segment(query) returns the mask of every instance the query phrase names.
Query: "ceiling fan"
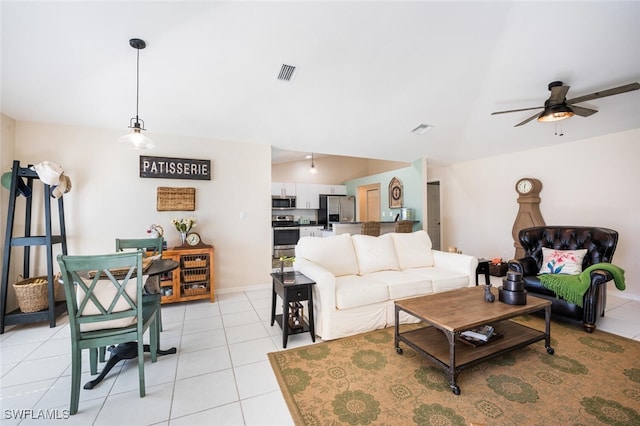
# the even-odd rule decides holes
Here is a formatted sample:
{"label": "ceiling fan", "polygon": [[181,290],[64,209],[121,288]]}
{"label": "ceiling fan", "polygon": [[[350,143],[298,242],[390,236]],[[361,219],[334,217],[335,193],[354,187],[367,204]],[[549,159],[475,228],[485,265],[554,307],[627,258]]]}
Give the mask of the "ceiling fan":
{"label": "ceiling fan", "polygon": [[548,89],[551,93],[550,97],[545,101],[544,106],[493,112],[492,115],[539,109],[545,108],[542,113],[537,113],[514,126],[517,127],[525,124],[536,118],[541,122],[550,122],[562,120],[570,117],[576,114],[583,117],[587,117],[597,112],[597,110],[592,109],[575,105],[575,104],[640,89],[640,83],[636,82],[618,87],[596,92],[590,94],[567,100],[566,95],[570,87],[565,85],[560,81],[555,81],[548,84]]}

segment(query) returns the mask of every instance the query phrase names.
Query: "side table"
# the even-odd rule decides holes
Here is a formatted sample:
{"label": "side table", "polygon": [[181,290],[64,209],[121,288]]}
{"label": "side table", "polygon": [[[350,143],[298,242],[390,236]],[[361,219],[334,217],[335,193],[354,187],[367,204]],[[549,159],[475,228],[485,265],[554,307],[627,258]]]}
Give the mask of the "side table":
{"label": "side table", "polygon": [[[283,332],[283,348],[286,348],[289,335],[307,332],[311,334],[312,341],[315,342],[313,299],[312,287],[316,283],[300,272],[291,271],[283,273],[274,273],[270,274],[272,278],[272,294],[271,327],[276,320],[281,327]],[[299,327],[292,328],[290,321],[290,307],[298,306],[301,301],[308,301],[308,323],[301,318]],[[283,313],[276,315],[276,296],[280,296],[283,302]]]}
{"label": "side table", "polygon": [[478,281],[479,274],[484,274],[485,276],[485,283],[486,285],[490,285],[490,272],[489,265],[490,261],[489,259],[479,258],[478,261],[478,265],[476,271],[476,286],[477,286],[479,282]]}

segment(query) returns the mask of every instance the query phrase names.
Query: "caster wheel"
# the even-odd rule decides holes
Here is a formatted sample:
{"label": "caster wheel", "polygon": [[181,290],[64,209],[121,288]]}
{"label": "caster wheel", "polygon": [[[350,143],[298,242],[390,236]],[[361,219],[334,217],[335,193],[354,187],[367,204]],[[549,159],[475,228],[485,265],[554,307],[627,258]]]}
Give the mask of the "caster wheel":
{"label": "caster wheel", "polygon": [[396,350],[397,354],[402,355],[403,353],[403,349],[399,347],[396,347]]}
{"label": "caster wheel", "polygon": [[452,386],[452,392],[456,395],[460,395],[460,388],[458,386],[454,386],[453,388]]}
{"label": "caster wheel", "polygon": [[553,355],[555,351],[554,350],[552,347],[547,347],[546,350],[547,348],[547,353],[551,355]]}

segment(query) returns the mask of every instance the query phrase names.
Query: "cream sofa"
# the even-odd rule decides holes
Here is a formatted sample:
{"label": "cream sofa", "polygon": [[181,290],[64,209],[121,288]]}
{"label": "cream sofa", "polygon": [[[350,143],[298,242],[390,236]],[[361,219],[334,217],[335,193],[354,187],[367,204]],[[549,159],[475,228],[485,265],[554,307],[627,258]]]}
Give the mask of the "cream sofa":
{"label": "cream sofa", "polygon": [[[433,250],[428,233],[422,230],[412,233],[389,233],[377,237],[346,234],[322,238],[316,237],[302,237],[296,246],[294,268],[316,282],[313,291],[315,333],[324,340],[330,340],[390,326],[395,324],[394,301],[399,299],[431,294],[475,285],[475,271],[478,263],[476,257]],[[400,322],[416,322],[415,318],[405,314],[400,318]]]}

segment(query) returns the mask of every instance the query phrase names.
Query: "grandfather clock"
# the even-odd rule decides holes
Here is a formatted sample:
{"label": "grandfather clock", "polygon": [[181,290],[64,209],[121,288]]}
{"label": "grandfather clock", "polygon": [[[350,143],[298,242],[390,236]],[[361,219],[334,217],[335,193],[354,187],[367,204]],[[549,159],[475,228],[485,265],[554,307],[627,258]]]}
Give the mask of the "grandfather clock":
{"label": "grandfather clock", "polygon": [[524,257],[525,253],[519,241],[518,236],[520,230],[526,228],[534,226],[544,226],[545,223],[540,211],[539,205],[541,200],[539,194],[542,188],[542,183],[538,179],[530,178],[522,178],[516,182],[515,189],[519,196],[517,200],[519,207],[512,230],[512,235],[514,240],[515,254],[514,258],[518,259]]}

